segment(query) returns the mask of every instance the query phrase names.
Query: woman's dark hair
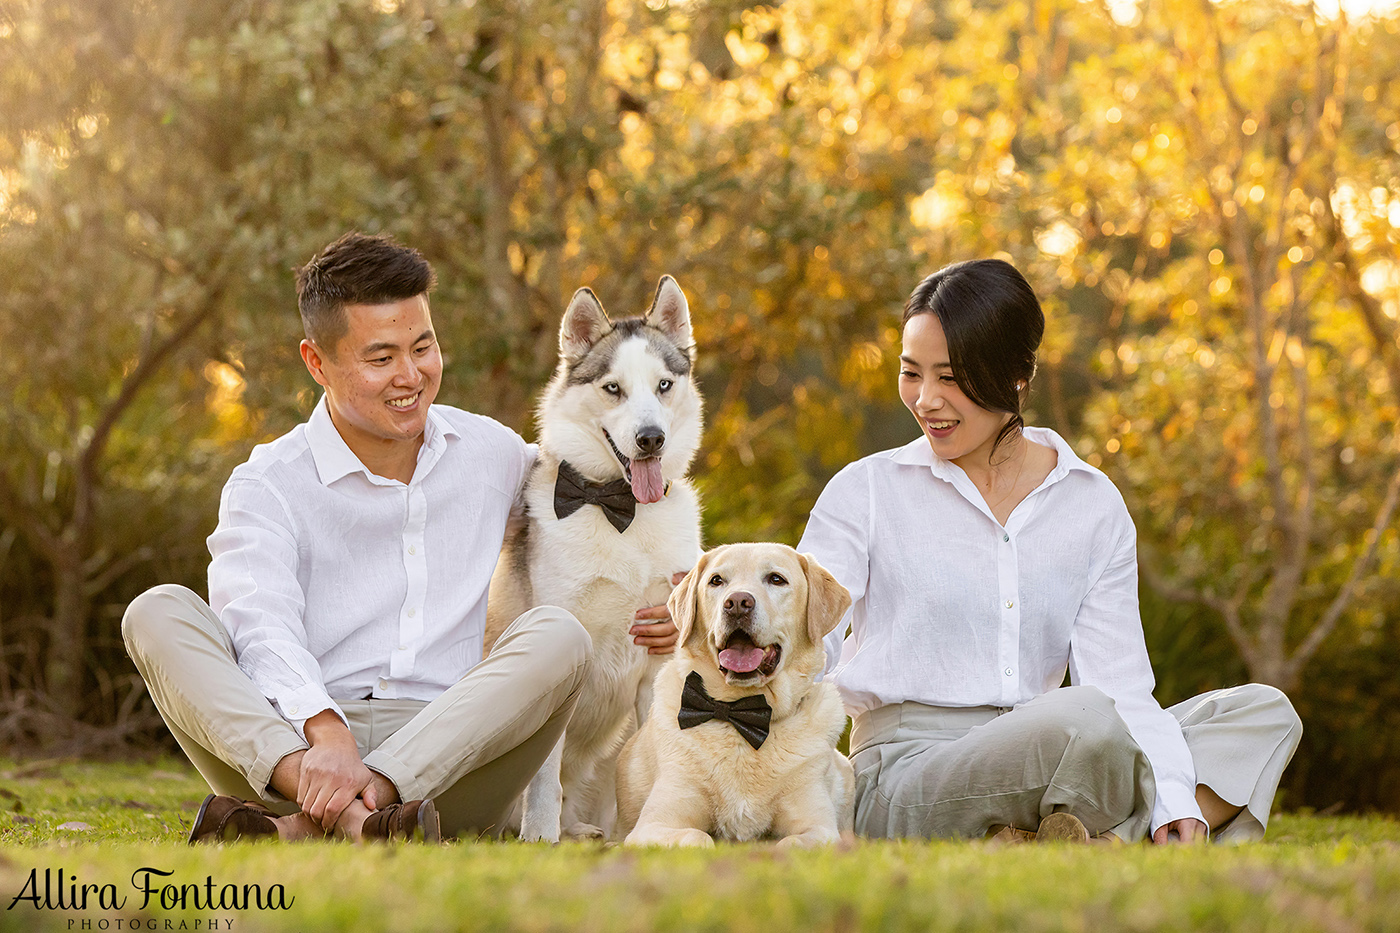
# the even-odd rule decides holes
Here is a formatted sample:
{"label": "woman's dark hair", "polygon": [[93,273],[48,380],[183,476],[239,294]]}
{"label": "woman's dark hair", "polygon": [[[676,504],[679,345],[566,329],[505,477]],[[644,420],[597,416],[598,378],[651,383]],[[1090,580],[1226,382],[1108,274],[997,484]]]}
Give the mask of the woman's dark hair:
{"label": "woman's dark hair", "polygon": [[993,455],[1003,442],[1024,427],[1021,409],[1027,392],[1018,388],[1018,382],[1025,382],[1027,389],[1036,369],[1036,353],[1044,332],[1044,314],[1030,284],[1011,264],[996,258],[954,263],[928,276],[916,287],[905,305],[901,327],[917,314],[930,313],[937,315],[948,345],[952,374],[961,389],[972,402],[987,410],[1012,415],[994,440]]}

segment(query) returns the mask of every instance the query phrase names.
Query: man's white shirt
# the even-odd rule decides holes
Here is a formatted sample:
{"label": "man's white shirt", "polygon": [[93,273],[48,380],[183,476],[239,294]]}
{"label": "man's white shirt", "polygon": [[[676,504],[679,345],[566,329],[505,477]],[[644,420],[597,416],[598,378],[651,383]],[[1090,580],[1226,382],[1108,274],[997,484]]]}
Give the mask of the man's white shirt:
{"label": "man's white shirt", "polygon": [[536,455],[536,448],[493,419],[441,405],[431,406],[414,474],[408,485],[372,474],[349,449],[332,422],[323,397],[307,422],[278,439],[255,448],[249,460],[235,469],[223,490],[217,528],[208,540],[210,605],[231,635],[239,667],[300,733],[306,720],[328,708],[345,719],[336,701],[369,697],[434,700],[481,660],[488,590],[511,510]]}
{"label": "man's white shirt", "polygon": [[855,461],[832,478],[814,508],[798,549],[812,554],[852,593],[853,605],[842,624],[826,638],[827,668],[851,714],[906,701],[944,707],[1015,707],[1061,685],[1068,667],[1072,683],[1096,686],[1109,696],[1153,767],[1157,790],[1151,829],[1175,819],[1202,817],[1195,799],[1195,769],[1177,721],[1153,699],[1154,676],[1146,652],[1138,606],[1135,529],[1119,491],[1105,475],[1082,461],[1059,435],[1047,429],[1026,428],[1025,436],[1057,451],[1057,467],[1000,525],[963,469],[935,456],[926,438]]}

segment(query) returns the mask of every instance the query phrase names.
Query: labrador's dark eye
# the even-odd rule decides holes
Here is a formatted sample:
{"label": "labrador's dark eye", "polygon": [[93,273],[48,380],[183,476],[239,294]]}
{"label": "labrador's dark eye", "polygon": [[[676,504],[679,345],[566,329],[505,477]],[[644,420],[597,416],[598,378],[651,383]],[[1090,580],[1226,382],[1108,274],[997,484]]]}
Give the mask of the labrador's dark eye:
{"label": "labrador's dark eye", "polygon": [[788,580],[779,573],[774,572],[769,574],[767,578],[768,583],[775,586],[784,586],[788,585]]}
{"label": "labrador's dark eye", "polygon": [[714,574],[708,581],[708,585],[712,587],[717,587],[723,585],[724,581],[722,577],[718,574]]}

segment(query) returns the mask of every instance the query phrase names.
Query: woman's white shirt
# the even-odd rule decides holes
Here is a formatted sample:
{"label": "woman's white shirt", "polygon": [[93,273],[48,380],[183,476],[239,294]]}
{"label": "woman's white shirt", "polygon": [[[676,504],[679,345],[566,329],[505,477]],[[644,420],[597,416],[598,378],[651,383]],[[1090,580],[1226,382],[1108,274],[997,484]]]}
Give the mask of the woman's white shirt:
{"label": "woman's white shirt", "polygon": [[827,641],[827,676],[834,679],[851,714],[906,701],[946,707],[1015,707],[1061,685],[1067,668],[1073,684],[1093,685],[1109,696],[1153,767],[1157,790],[1151,829],[1176,819],[1202,818],[1195,797],[1194,767],[1178,723],[1157,704],[1138,608],[1135,528],[1120,493],[1106,476],[1080,459],[1059,435],[1047,429],[1026,427],[1024,436],[1055,450],[1059,460],[1046,479],[1017,506],[1002,527],[961,467],[937,457],[922,436],[904,447],[878,453],[850,464],[831,479],[814,508],[798,549],[811,554],[850,590],[854,605]]}

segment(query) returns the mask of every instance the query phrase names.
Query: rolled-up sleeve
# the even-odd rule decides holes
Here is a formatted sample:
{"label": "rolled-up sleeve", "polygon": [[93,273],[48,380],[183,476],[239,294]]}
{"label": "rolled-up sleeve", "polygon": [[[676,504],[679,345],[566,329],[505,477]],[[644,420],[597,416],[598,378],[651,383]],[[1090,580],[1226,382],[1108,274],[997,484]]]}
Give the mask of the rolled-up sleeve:
{"label": "rolled-up sleeve", "polygon": [[304,623],[305,595],[297,575],[299,557],[295,523],[285,500],[261,479],[234,476],[223,489],[218,526],[208,541],[212,559],[209,570],[210,604],[231,636],[239,667],[304,738],[304,721],[329,708],[344,721],[344,714],[327,693],[319,663],[309,649]]}
{"label": "rolled-up sleeve", "polygon": [[809,553],[851,593],[852,605],[840,623],[824,639],[826,659],[824,674],[829,675],[840,661],[846,634],[857,617],[857,606],[862,604],[869,577],[869,485],[865,466],[858,461],[837,473],[826,486],[814,506],[798,547],[799,552]]}
{"label": "rolled-up sleeve", "polygon": [[1072,683],[1097,687],[1114,700],[1118,712],[1152,765],[1157,794],[1150,825],[1152,832],[1165,823],[1189,817],[1204,821],[1195,797],[1195,774],[1192,759],[1178,722],[1153,697],[1155,680],[1147,653],[1139,611],[1136,532],[1125,507],[1115,520],[1115,543],[1107,564],[1079,607],[1070,639],[1070,674]]}

